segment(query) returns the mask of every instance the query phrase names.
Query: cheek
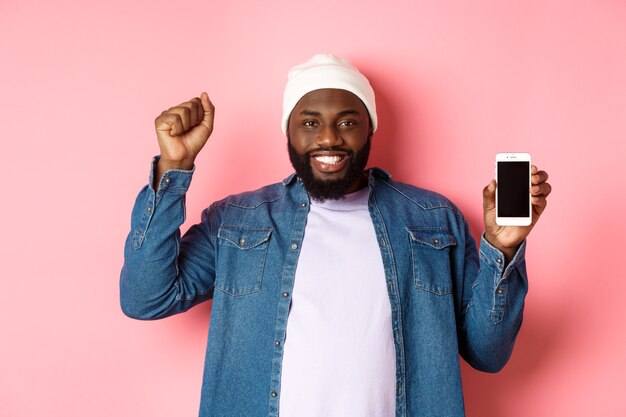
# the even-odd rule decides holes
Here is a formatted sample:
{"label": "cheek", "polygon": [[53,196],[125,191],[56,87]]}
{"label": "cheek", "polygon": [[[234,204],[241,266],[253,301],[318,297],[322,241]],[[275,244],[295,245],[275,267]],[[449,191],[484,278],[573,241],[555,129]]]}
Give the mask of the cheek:
{"label": "cheek", "polygon": [[359,132],[354,132],[354,134],[349,136],[348,140],[351,147],[356,151],[360,150],[367,144],[369,137],[369,130],[365,129],[360,129]]}
{"label": "cheek", "polygon": [[306,152],[312,142],[311,138],[309,136],[297,131],[290,131],[287,136],[289,141],[291,145],[297,152],[302,154]]}

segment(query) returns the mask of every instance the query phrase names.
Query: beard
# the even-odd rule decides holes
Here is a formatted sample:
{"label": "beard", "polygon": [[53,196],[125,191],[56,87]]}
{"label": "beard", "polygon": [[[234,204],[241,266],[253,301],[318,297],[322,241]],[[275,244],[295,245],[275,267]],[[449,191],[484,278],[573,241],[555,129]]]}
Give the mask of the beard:
{"label": "beard", "polygon": [[[299,154],[288,140],[288,149],[290,160],[297,174],[311,198],[321,202],[328,200],[337,200],[346,195],[348,190],[358,181],[363,174],[368,161],[371,144],[370,145],[371,135],[361,150],[354,152],[338,147],[324,148],[319,148],[304,154]],[[316,178],[311,167],[311,154],[321,150],[331,150],[347,152],[350,159],[347,165],[347,169],[344,177],[339,179],[327,180]]]}

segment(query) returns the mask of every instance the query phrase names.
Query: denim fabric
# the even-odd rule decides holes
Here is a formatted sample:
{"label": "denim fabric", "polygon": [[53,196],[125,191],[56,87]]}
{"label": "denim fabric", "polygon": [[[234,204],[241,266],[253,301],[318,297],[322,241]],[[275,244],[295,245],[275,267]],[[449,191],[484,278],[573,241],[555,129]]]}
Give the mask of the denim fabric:
{"label": "denim fabric", "polygon": [[[216,202],[202,212],[201,223],[193,225],[181,239],[179,228],[185,218],[185,197],[193,172],[172,170],[165,173],[156,192],[148,185],[142,189],[133,208],[131,228],[125,247],[125,260],[120,279],[121,303],[124,314],[137,319],[158,319],[182,312],[203,301],[213,299],[199,416],[278,416],[282,357],[292,288],[309,208],[309,199],[300,181],[293,174],[282,182]],[[396,355],[396,416],[464,416],[459,354],[476,369],[491,372],[499,371],[509,359],[521,322],[527,283],[523,242],[512,261],[505,265],[504,255],[482,238],[478,252],[462,215],[450,201],[435,193],[393,181],[382,169],[369,170],[369,209],[379,243],[392,311],[392,323]]]}

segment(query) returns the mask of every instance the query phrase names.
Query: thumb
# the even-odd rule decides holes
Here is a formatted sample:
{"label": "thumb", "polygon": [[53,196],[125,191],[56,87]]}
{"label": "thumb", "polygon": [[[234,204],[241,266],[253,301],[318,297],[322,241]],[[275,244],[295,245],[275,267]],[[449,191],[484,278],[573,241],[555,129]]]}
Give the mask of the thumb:
{"label": "thumb", "polygon": [[215,108],[211,101],[210,101],[207,93],[203,92],[201,95],[201,102],[203,107],[204,115],[201,123],[209,130],[209,134],[213,129],[214,117]]}
{"label": "thumb", "polygon": [[495,210],[495,200],[496,182],[494,178],[483,190],[483,208],[486,213]]}

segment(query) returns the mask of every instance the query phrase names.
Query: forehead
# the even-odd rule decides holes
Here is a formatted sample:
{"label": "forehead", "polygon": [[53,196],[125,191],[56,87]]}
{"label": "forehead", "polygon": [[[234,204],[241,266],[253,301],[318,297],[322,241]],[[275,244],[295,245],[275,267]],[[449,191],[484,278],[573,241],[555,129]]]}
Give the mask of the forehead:
{"label": "forehead", "polygon": [[338,89],[318,89],[305,94],[298,102],[294,108],[293,115],[298,114],[305,110],[314,110],[321,113],[326,112],[339,112],[347,110],[355,110],[364,115],[368,114],[366,107],[360,99],[354,94],[346,90]]}

